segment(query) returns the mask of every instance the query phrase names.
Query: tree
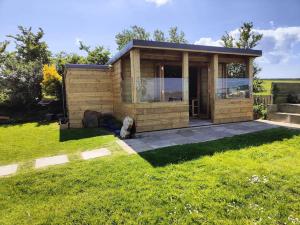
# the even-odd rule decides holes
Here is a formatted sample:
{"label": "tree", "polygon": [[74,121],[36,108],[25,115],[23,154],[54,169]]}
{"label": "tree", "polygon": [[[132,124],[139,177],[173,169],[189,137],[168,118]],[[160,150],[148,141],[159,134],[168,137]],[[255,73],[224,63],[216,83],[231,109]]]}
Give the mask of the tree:
{"label": "tree", "polygon": [[234,38],[227,32],[225,32],[225,36],[224,34],[221,39],[223,42],[224,47],[233,48],[234,46]]}
{"label": "tree", "polygon": [[58,73],[62,76],[63,76],[65,69],[65,65],[68,64],[87,64],[87,59],[84,57],[74,53],[71,53],[69,54],[63,51],[58,53],[52,58],[51,63],[56,65],[56,69]]}
{"label": "tree", "polygon": [[247,22],[243,24],[239,30],[240,36],[239,34],[239,39],[236,43],[236,46],[239,48],[247,49],[251,49],[257,46],[260,40],[262,39],[263,35],[261,34],[259,34],[253,31],[253,23],[251,22]]}
{"label": "tree", "polygon": [[21,33],[14,36],[15,35],[9,35],[6,37],[12,38],[14,41],[16,45],[16,55],[18,59],[24,61],[24,62],[37,61],[42,62],[40,63],[45,64],[49,63],[50,57],[51,55],[47,45],[46,42],[42,41],[43,35],[44,37],[44,32],[42,28],[38,28],[38,32],[37,33],[33,33],[31,27],[27,29],[22,26],[18,26],[18,28],[20,32]]}
{"label": "tree", "polygon": [[[221,39],[223,42],[224,47],[233,47],[245,49],[250,49],[256,47],[259,43],[263,36],[262,34],[259,34],[253,31],[253,27],[254,27],[252,22],[245,22],[239,29],[239,33],[238,40],[227,32],[223,35]],[[261,69],[258,65],[254,63],[253,66],[254,70],[253,75],[254,80],[253,81],[253,91],[256,92],[260,92],[264,90],[263,86],[263,82],[258,76],[258,75],[261,70]]]}
{"label": "tree", "polygon": [[5,54],[6,49],[7,45],[8,47],[9,41],[3,41],[5,42],[0,42],[0,57],[4,52]]}
{"label": "tree", "polygon": [[163,31],[156,29],[158,30],[155,30],[153,34],[153,38],[155,41],[159,41],[163,42],[167,40],[166,39]]}
{"label": "tree", "polygon": [[9,103],[14,106],[23,107],[29,109],[37,103],[41,97],[41,89],[40,84],[42,80],[42,64],[37,61],[33,61],[26,63],[22,63],[14,57],[10,57],[5,60],[5,70],[2,70],[1,74],[3,83],[5,87],[4,93],[7,95]]}
{"label": "tree", "polygon": [[[146,31],[143,27],[141,27],[134,25],[136,26],[131,26],[130,29],[126,29],[119,33],[115,36],[117,45],[118,45],[118,50],[120,50],[130,41],[134,39],[145,40],[150,40],[150,33]],[[169,36],[170,37],[166,38],[164,32],[160,30],[156,29],[153,33],[153,40],[158,41],[166,41],[176,43],[187,43],[187,40],[185,39],[185,35],[183,31],[178,32],[178,27],[174,26],[176,27],[171,27],[169,30]]]}
{"label": "tree", "polygon": [[123,31],[119,33],[115,36],[117,45],[118,45],[118,50],[120,50],[130,41],[134,39],[145,40],[149,40],[150,38],[150,33],[146,31],[143,27],[141,27],[134,25],[135,26],[131,26],[130,29],[124,29]]}
{"label": "tree", "polygon": [[29,109],[40,100],[42,95],[41,91],[42,71],[43,64],[49,62],[50,58],[50,52],[46,43],[42,40],[44,33],[40,27],[37,33],[33,33],[31,28],[28,29],[21,26],[19,26],[20,33],[16,35],[9,35],[6,37],[12,38],[16,45],[16,51],[10,52],[6,52],[5,49],[9,42],[7,41],[1,44],[1,55],[0,74],[1,86],[5,87],[4,92],[7,97],[10,104]]}
{"label": "tree", "polygon": [[178,43],[187,43],[187,40],[185,38],[185,33],[182,31],[179,32],[178,29],[178,27],[174,26],[176,27],[171,27],[169,30],[169,36],[168,40],[169,42]]}
{"label": "tree", "polygon": [[1,75],[1,71],[3,70],[3,63],[8,56],[8,53],[6,52],[6,48],[9,43],[8,41],[3,41],[5,42],[0,42],[0,104],[1,103],[6,101],[8,97],[5,91],[6,90],[4,77],[5,76]]}
{"label": "tree", "polygon": [[80,45],[79,49],[84,51],[88,54],[87,55],[86,59],[88,64],[98,64],[102,65],[108,62],[108,61],[110,57],[110,52],[102,46],[97,46],[93,49],[91,51],[91,47],[87,45],[86,45],[81,41],[79,43]]}

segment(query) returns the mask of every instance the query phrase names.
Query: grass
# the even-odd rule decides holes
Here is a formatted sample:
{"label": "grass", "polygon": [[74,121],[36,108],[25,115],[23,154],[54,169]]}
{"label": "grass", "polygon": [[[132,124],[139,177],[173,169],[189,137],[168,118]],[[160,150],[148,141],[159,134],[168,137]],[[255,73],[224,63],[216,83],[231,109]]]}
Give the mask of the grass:
{"label": "grass", "polygon": [[[0,179],[0,224],[286,224],[290,224],[300,219],[300,131],[279,128],[256,133],[242,135],[210,142],[170,147],[148,152],[138,155],[113,155],[109,157],[87,161],[76,160],[68,164],[37,171],[31,170],[20,172],[16,176]],[[259,177],[256,181],[254,174]]]}
{"label": "grass", "polygon": [[291,79],[293,80],[289,79],[283,79],[275,80],[277,79],[271,80],[267,79],[269,80],[264,79],[263,82],[264,91],[259,93],[256,93],[256,95],[270,95],[271,93],[271,88],[272,82],[279,82],[296,83],[300,83],[300,79]]}
{"label": "grass", "polygon": [[88,149],[92,149],[100,147],[114,145],[115,137],[102,130],[96,129],[89,129],[85,130],[81,129],[73,129],[60,131],[57,123],[42,124],[38,123],[24,123],[26,124],[12,125],[4,125],[0,126],[0,165],[16,162],[32,160],[39,157],[56,155],[63,153],[74,153]]}

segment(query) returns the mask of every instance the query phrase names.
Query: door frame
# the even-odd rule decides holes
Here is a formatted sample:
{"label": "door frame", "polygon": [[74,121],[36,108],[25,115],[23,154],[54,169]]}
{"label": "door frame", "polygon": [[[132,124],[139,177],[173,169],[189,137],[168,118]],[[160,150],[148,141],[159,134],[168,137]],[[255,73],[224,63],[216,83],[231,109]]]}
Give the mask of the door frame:
{"label": "door frame", "polygon": [[[211,119],[210,112],[210,107],[209,92],[210,88],[209,75],[209,68],[208,64],[202,65],[204,64],[198,65],[200,64],[191,64],[190,63],[189,68],[194,67],[192,68],[197,68],[197,77],[196,86],[197,84],[196,91],[196,98],[199,102],[199,108],[198,115],[197,117],[189,116],[190,118],[205,119]],[[206,113],[201,114],[200,110],[201,100],[201,83],[202,69],[205,68],[207,69],[207,97]],[[190,106],[189,107],[190,109]]]}

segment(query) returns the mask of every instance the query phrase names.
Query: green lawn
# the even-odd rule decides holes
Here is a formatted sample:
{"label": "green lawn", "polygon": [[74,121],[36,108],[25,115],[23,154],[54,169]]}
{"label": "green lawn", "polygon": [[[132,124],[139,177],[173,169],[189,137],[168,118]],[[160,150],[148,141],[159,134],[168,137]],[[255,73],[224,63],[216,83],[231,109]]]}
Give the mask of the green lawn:
{"label": "green lawn", "polygon": [[272,82],[285,82],[289,83],[294,82],[300,83],[300,79],[296,80],[295,79],[291,80],[291,79],[282,80],[278,80],[274,79],[275,80],[263,80],[263,86],[265,90],[264,92],[256,93],[256,95],[270,95],[271,93],[271,88]]}
{"label": "green lawn", "polygon": [[6,164],[8,163],[32,160],[38,157],[46,156],[50,156],[62,153],[75,153],[83,150],[106,146],[114,145],[115,137],[99,129],[73,129],[60,131],[57,123],[44,124],[34,123],[24,123],[26,124],[0,126],[0,165]]}
{"label": "green lawn", "polygon": [[[11,177],[0,179],[0,224],[291,224],[300,219],[300,131],[279,128],[266,131],[238,136],[210,142],[172,147],[152,151],[138,155],[113,155],[109,157],[87,161],[76,160],[68,164],[41,170],[28,170]],[[37,131],[36,136],[42,135]],[[6,155],[1,153],[2,158]]]}

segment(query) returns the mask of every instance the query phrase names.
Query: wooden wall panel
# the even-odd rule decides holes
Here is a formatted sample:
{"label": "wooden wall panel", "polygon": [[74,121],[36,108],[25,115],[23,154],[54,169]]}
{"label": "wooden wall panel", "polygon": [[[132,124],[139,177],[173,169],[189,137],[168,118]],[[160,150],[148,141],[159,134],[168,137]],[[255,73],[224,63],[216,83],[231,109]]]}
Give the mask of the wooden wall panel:
{"label": "wooden wall panel", "polygon": [[188,104],[183,102],[158,102],[156,103],[139,103],[135,104],[135,111],[136,115],[135,120],[136,120],[137,132],[140,132],[156,130],[171,129],[175,128],[188,127],[189,123],[189,119]]}
{"label": "wooden wall panel", "polygon": [[182,53],[181,52],[162,50],[156,50],[142,49],[140,54],[141,60],[145,59],[148,60],[154,60],[162,62],[165,61],[181,61],[182,57]]}
{"label": "wooden wall panel", "polygon": [[187,52],[183,52],[182,61],[182,77],[184,78],[183,81],[183,101],[189,102],[189,53]]}
{"label": "wooden wall panel", "polygon": [[131,61],[129,57],[125,57],[120,60],[121,65],[121,69],[119,75],[120,79],[120,85],[121,98],[123,102],[130,103],[132,100],[132,89],[131,84],[132,86],[131,68]]}
{"label": "wooden wall panel", "polygon": [[148,60],[141,60],[141,78],[155,78],[155,67],[156,63],[154,61]]}
{"label": "wooden wall panel", "polygon": [[108,69],[84,69],[72,68],[67,70],[65,77],[66,96],[66,100],[68,112],[69,123],[71,128],[78,128],[82,127],[82,121],[83,115],[85,110],[92,110],[100,112],[109,113],[113,113],[113,105],[112,82],[110,74],[112,72]]}
{"label": "wooden wall panel", "polygon": [[208,108],[209,99],[208,92],[208,68],[204,67],[201,67],[200,84],[200,112],[203,114],[207,114],[209,118],[208,111],[209,111]]}
{"label": "wooden wall panel", "polygon": [[211,57],[211,59],[209,71],[209,93],[210,97],[209,95],[210,112],[213,123],[216,123],[215,118],[215,108],[216,104],[215,99],[215,95],[217,82],[218,72],[218,61],[219,55],[215,54],[214,53]]}
{"label": "wooden wall panel", "polygon": [[253,120],[253,98],[247,98],[245,99],[216,99],[215,102],[215,106],[214,123],[221,123],[236,122]]}
{"label": "wooden wall panel", "polygon": [[140,68],[140,49],[132,49],[130,52],[130,57],[131,75],[131,90],[132,102],[134,103],[138,102],[138,98],[137,87],[138,81],[139,83],[141,73]]}
{"label": "wooden wall panel", "polygon": [[[130,71],[130,60],[125,58],[118,61],[113,65],[113,70],[111,74],[112,78],[113,101],[113,108],[114,116],[121,121],[123,120],[125,116],[130,116],[135,119],[134,105],[129,103],[124,103],[122,99],[122,88],[124,88],[122,82],[124,82],[124,78],[129,78],[129,80],[131,76]],[[125,92],[127,95],[131,95],[131,93],[130,88],[126,88],[127,91],[123,91],[123,96]],[[123,79],[122,81],[122,77],[123,75]]]}

